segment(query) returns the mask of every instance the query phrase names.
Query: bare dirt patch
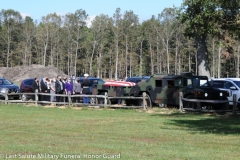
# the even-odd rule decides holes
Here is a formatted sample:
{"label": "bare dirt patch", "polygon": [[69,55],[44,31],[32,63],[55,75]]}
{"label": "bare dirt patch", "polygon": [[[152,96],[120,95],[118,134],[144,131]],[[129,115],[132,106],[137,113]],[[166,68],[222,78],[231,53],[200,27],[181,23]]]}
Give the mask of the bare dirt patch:
{"label": "bare dirt patch", "polygon": [[63,76],[67,76],[67,75],[57,68],[53,66],[48,66],[36,65],[35,64],[28,66],[8,67],[1,67],[0,72],[0,77],[2,77],[6,78],[11,81],[15,83],[19,83],[23,80],[28,78],[41,77],[39,78],[43,77],[56,78],[58,74],[59,75]]}

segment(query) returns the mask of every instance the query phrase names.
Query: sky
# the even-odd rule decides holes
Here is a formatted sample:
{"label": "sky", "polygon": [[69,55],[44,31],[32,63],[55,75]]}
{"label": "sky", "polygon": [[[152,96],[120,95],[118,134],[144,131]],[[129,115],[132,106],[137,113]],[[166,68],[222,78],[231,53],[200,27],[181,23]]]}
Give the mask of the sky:
{"label": "sky", "polygon": [[169,8],[174,6],[179,8],[184,0],[0,0],[1,3],[0,8],[5,10],[10,9],[20,12],[23,17],[30,16],[34,20],[41,21],[41,17],[55,12],[59,15],[64,15],[68,13],[73,13],[79,9],[85,10],[91,20],[96,16],[102,14],[109,15],[107,16],[112,17],[118,7],[121,9],[121,14],[127,11],[131,11],[138,16],[140,22],[150,19],[154,14],[156,16],[164,10],[164,8]]}

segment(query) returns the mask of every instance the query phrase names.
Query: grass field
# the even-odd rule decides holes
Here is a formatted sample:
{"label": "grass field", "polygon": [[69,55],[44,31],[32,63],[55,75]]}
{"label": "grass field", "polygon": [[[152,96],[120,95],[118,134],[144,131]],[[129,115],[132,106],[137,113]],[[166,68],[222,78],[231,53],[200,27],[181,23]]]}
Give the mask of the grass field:
{"label": "grass field", "polygon": [[137,159],[164,159],[174,159],[180,160],[184,159],[205,160],[211,159],[214,160],[239,159],[240,155],[240,117],[235,117],[223,115],[180,113],[174,110],[162,109],[156,109],[146,112],[140,110],[120,109],[115,110],[107,109],[91,109],[85,108],[81,109],[67,108],[63,109],[59,108],[48,108],[32,106],[16,105],[6,105],[0,104],[0,158],[11,159],[122,159],[126,160]]}

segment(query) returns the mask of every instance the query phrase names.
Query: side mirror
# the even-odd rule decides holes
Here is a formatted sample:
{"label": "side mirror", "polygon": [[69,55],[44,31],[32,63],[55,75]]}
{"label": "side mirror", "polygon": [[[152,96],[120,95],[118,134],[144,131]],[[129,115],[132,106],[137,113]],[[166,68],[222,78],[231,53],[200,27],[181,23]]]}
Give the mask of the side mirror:
{"label": "side mirror", "polygon": [[236,90],[238,89],[234,86],[230,87],[231,90]]}

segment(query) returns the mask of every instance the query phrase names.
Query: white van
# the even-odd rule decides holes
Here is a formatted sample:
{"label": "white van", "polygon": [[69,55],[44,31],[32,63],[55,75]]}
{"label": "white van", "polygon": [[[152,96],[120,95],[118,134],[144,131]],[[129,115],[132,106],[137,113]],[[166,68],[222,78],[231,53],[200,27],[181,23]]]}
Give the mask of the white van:
{"label": "white van", "polygon": [[[228,98],[229,102],[230,100],[229,105],[231,105],[232,107],[233,103],[233,95],[236,94],[236,100],[240,102],[240,78],[214,78],[216,79],[211,79],[211,85],[216,88],[227,90],[229,91],[230,95]],[[240,103],[237,103],[238,109],[240,109]]]}

